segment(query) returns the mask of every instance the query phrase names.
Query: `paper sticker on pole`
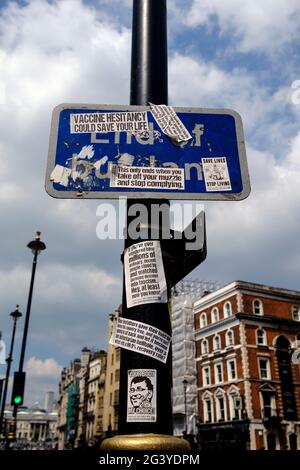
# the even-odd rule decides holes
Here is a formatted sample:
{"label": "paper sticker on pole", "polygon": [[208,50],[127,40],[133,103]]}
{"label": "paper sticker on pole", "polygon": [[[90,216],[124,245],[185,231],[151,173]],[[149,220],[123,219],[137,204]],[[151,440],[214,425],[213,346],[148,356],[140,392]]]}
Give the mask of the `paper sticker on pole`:
{"label": "paper sticker on pole", "polygon": [[155,369],[136,369],[132,370],[128,370],[127,417],[127,422],[156,422],[157,416],[156,407],[157,409],[157,373]]}
{"label": "paper sticker on pole", "polygon": [[[241,118],[235,111],[224,109],[181,108],[162,105],[140,106],[129,106],[64,104],[56,107],[53,112],[46,179],[46,190],[51,196],[59,198],[116,198],[123,196],[140,199],[145,198],[203,200],[238,200],[246,198],[250,192],[250,184],[246,156],[244,136]],[[211,159],[216,167],[209,168]]]}
{"label": "paper sticker on pole", "polygon": [[109,343],[115,346],[121,347],[151,357],[160,361],[166,364],[171,339],[170,335],[157,328],[142,322],[132,320],[120,317],[115,320],[113,327],[113,332]]}
{"label": "paper sticker on pole", "polygon": [[161,246],[158,240],[146,241],[135,244],[125,250],[124,256],[125,281],[127,304],[128,308],[140,305],[152,303],[167,303],[167,287],[162,258]]}

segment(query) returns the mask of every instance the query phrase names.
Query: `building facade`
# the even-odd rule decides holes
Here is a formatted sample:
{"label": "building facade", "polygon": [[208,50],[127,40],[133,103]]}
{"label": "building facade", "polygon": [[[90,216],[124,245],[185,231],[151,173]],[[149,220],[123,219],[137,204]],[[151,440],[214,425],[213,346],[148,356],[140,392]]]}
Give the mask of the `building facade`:
{"label": "building facade", "polygon": [[106,351],[92,351],[86,347],[83,348],[81,358],[73,360],[68,368],[63,369],[59,385],[58,416],[58,441],[60,450],[77,447],[91,446],[97,444],[103,436],[104,389],[105,385],[106,369]]}
{"label": "building facade", "polygon": [[[107,437],[108,436],[116,434],[118,430],[118,419],[120,375],[120,348],[112,345],[108,342],[107,361],[107,367],[105,384],[104,399],[103,429]],[[108,318],[108,339],[109,341],[113,330],[113,323],[120,313],[120,308],[116,310],[114,314],[110,314]]]}
{"label": "building facade", "polygon": [[197,373],[195,357],[194,322],[194,315],[192,297],[190,291],[175,293],[172,297],[172,367],[173,382],[172,397],[173,421],[173,433],[177,436],[183,436],[190,439],[193,445],[193,441],[189,438],[196,435],[196,428],[198,412],[197,393]]}
{"label": "building facade", "polygon": [[[36,406],[30,407],[22,406],[18,408],[16,425],[16,447],[22,449],[54,449],[57,445],[57,410],[53,406],[47,410]],[[13,406],[8,406],[5,410],[5,426],[7,430],[12,426],[14,419],[12,415],[13,413]]]}
{"label": "building facade", "polygon": [[79,374],[79,393],[78,416],[78,423],[76,441],[76,445],[79,446],[85,445],[86,441],[87,427],[87,416],[88,394],[88,383],[89,369],[88,367],[91,355],[91,351],[86,347],[82,348],[81,361],[81,366]]}
{"label": "building facade", "polygon": [[107,355],[105,351],[97,351],[92,355],[88,366],[87,389],[87,394],[86,441],[89,443],[100,441],[104,431],[103,424],[104,400],[104,392],[106,372],[106,359]]}
{"label": "building facade", "polygon": [[206,294],[194,303],[199,422],[198,427],[198,441],[202,449],[221,449],[228,448],[262,450],[289,449],[300,449],[300,374],[299,363],[293,363],[292,354],[300,337],[300,292],[239,281],[236,281],[214,292]]}
{"label": "building facade", "polygon": [[57,434],[58,436],[58,449],[61,450],[74,447],[75,440],[77,432],[78,422],[79,394],[79,384],[81,365],[81,359],[74,359],[70,364],[70,365],[62,370],[59,385],[58,412]]}

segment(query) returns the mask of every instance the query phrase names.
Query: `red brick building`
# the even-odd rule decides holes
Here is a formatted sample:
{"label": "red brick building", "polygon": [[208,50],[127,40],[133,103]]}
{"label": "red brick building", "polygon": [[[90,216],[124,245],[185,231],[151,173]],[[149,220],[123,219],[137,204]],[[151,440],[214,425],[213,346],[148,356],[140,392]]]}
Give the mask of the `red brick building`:
{"label": "red brick building", "polygon": [[198,439],[202,449],[245,448],[256,450],[300,449],[300,364],[291,356],[300,338],[300,292],[240,281],[236,281],[214,292],[204,295],[194,303],[199,422],[198,429]]}

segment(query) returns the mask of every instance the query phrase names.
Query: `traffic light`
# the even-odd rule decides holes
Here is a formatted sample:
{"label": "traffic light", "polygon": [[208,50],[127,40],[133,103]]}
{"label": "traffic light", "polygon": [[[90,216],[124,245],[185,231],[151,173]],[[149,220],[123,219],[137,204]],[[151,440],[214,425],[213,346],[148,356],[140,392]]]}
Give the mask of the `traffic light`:
{"label": "traffic light", "polygon": [[26,373],[24,372],[15,372],[14,375],[14,379],[12,393],[11,405],[15,405],[19,406],[23,404],[25,381]]}

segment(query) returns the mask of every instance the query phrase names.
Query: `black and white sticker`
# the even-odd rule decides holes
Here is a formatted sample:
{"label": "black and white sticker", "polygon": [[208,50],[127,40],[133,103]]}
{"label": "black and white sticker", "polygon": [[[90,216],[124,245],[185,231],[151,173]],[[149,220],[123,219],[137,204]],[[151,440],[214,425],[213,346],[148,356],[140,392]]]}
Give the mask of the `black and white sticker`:
{"label": "black and white sticker", "polygon": [[127,422],[156,422],[157,418],[157,374],[155,369],[135,369],[131,370],[128,370],[127,403]]}
{"label": "black and white sticker", "polygon": [[157,105],[149,103],[151,110],[153,116],[160,127],[163,133],[169,137],[173,140],[179,143],[190,140],[192,137],[187,129],[177,115],[175,111],[172,107],[165,105]]}
{"label": "black and white sticker", "polygon": [[204,177],[205,181],[206,191],[210,192],[215,191],[228,191],[232,190],[230,178],[228,170],[227,161],[226,157],[217,157],[215,158],[202,158],[202,164]]}
{"label": "black and white sticker", "polygon": [[157,328],[142,322],[136,321],[122,317],[118,317],[114,322],[112,335],[109,342],[115,346],[118,346],[151,357],[160,361],[166,364],[171,339],[170,335]]}
{"label": "black and white sticker", "polygon": [[127,308],[150,303],[167,303],[167,287],[162,258],[161,246],[159,240],[153,240],[138,243],[126,249],[124,255],[125,282],[127,302]]}
{"label": "black and white sticker", "polygon": [[168,168],[146,167],[129,166],[117,164],[112,164],[111,167],[110,187],[128,188],[151,189],[185,190],[184,169],[178,168]]}
{"label": "black and white sticker", "polygon": [[133,111],[131,112],[109,112],[75,113],[70,115],[70,134],[93,133],[124,132],[143,132],[149,130],[147,111]]}

